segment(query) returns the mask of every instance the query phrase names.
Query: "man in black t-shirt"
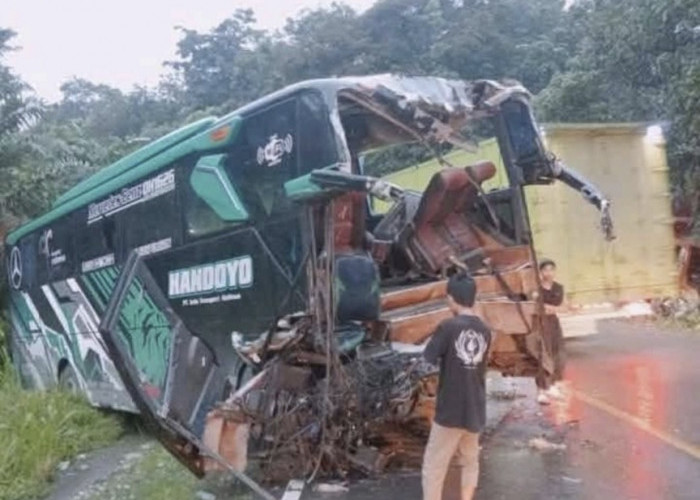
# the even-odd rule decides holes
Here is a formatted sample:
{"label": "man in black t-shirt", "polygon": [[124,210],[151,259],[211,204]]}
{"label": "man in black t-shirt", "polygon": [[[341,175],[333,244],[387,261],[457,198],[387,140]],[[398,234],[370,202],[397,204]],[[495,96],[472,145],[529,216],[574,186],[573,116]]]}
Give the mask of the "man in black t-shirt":
{"label": "man in black t-shirt", "polygon": [[486,409],[485,374],[491,340],[491,331],[473,312],[476,293],[476,284],[472,278],[464,274],[459,274],[450,278],[447,286],[448,304],[455,317],[443,321],[435,331],[424,352],[425,359],[432,364],[440,364],[440,373],[436,412],[425,454],[422,473],[423,493],[424,500],[441,500],[445,475],[452,458],[457,452],[461,469],[461,500],[468,500],[472,498],[477,484],[479,467],[479,434],[485,425]]}

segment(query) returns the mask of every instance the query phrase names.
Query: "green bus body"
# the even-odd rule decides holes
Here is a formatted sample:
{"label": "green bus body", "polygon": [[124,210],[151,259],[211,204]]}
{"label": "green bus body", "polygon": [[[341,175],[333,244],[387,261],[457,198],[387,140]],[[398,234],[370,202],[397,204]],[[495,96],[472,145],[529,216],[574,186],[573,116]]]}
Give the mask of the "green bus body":
{"label": "green bus body", "polygon": [[[188,125],[144,147],[91,176],[58,198],[50,211],[11,232],[5,240],[10,289],[11,357],[27,387],[50,388],[69,373],[94,405],[131,410],[135,409],[97,331],[123,263],[133,249],[147,257],[149,266],[176,313],[217,352],[221,364],[236,363],[229,336],[235,331],[247,336],[262,333],[278,314],[305,308],[302,292],[294,292],[291,300],[283,301],[301,264],[301,235],[298,206],[284,195],[283,183],[316,169],[341,161],[344,147],[331,125],[327,89],[335,89],[337,81],[300,84],[259,100],[221,119],[207,118]],[[169,333],[153,301],[135,299],[122,318],[132,353],[149,384],[158,387],[165,376]]]}

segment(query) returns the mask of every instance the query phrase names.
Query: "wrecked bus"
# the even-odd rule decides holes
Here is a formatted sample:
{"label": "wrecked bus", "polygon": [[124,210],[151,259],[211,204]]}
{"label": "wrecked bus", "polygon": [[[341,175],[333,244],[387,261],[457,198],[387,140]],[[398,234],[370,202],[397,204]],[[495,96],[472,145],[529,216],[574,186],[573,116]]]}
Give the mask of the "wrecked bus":
{"label": "wrecked bus", "polygon": [[[537,268],[522,187],[560,180],[578,191],[600,211],[604,237],[613,238],[609,201],[593,186],[545,149],[532,113],[528,91],[515,82],[467,81],[382,75],[301,82],[264,97],[221,118],[207,118],[181,128],[102,169],[61,196],[49,212],[8,234],[6,242],[12,333],[9,341],[13,360],[25,384],[41,388],[61,383],[80,391],[96,406],[138,410],[164,445],[197,475],[216,468],[230,471],[265,497],[265,493],[243,472],[248,461],[254,459],[265,478],[280,479],[373,470],[399,458],[428,427],[436,370],[420,361],[420,347],[449,312],[445,303],[446,277],[459,270],[471,273],[478,285],[477,309],[496,334],[488,364],[506,375],[532,376],[553,366],[540,339]],[[365,154],[405,142],[421,144],[444,164],[423,193],[405,190],[362,173]],[[447,148],[471,148],[486,128],[496,136],[510,185],[486,192],[481,185],[495,174],[495,165],[486,161],[471,165],[449,165],[440,154]],[[391,208],[379,217],[370,210],[372,197],[391,202]]]}

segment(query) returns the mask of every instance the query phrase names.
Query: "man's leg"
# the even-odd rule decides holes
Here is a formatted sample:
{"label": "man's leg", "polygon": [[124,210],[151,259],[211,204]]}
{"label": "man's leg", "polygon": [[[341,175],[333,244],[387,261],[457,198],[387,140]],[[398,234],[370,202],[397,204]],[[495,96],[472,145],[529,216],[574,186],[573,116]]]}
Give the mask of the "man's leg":
{"label": "man's leg", "polygon": [[479,472],[479,434],[464,430],[459,441],[458,452],[458,462],[461,468],[461,500],[472,500],[477,485]]}
{"label": "man's leg", "polygon": [[433,422],[428,442],[425,451],[422,472],[423,500],[441,500],[444,481],[450,462],[456,451],[460,442],[459,438],[463,430],[443,427]]}
{"label": "man's leg", "polygon": [[[544,367],[540,367],[536,376],[535,381],[538,389],[537,400],[539,404],[545,405],[550,404],[550,395],[549,391],[554,381],[551,373],[548,372]],[[552,340],[552,334],[550,326],[547,321],[543,321],[542,326],[541,337],[543,356],[550,357],[554,365],[556,362],[556,357],[554,352],[554,348]],[[556,368],[552,367],[552,371]]]}
{"label": "man's leg", "polygon": [[554,380],[558,382],[562,381],[566,362],[566,358],[565,343],[562,329],[558,319],[557,319],[553,334],[553,339],[555,355],[555,363]]}
{"label": "man's leg", "polygon": [[539,404],[545,405],[550,403],[549,397],[547,391],[550,385],[549,382],[549,377],[543,368],[540,368],[539,373],[536,375],[535,380],[537,388],[537,400]]}

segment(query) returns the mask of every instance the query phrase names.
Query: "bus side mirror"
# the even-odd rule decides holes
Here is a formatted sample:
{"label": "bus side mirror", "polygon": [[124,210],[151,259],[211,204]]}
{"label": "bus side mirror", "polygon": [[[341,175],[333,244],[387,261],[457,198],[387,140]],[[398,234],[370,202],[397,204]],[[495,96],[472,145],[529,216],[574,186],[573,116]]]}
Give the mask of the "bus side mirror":
{"label": "bus side mirror", "polygon": [[201,157],[197,163],[190,177],[190,183],[195,192],[222,220],[230,222],[241,222],[249,219],[249,215],[225,171],[224,166],[227,154],[218,154]]}

